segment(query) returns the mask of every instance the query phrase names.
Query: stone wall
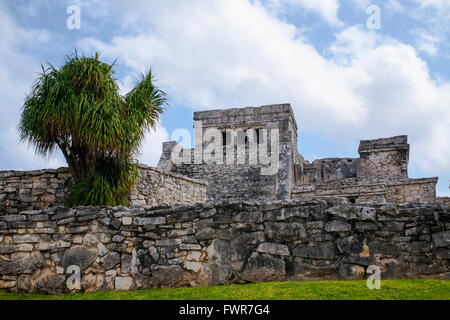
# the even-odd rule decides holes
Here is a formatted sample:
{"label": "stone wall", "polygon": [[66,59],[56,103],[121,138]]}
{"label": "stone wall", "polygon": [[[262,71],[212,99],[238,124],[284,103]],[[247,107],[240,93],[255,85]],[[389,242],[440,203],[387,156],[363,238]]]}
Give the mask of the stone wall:
{"label": "stone wall", "polygon": [[373,179],[382,179],[386,180],[393,179],[401,179],[408,178],[408,172],[407,172],[409,157],[409,151],[410,147],[407,141],[407,136],[397,136],[389,138],[384,138],[372,140],[361,140],[358,151],[360,155],[359,164],[357,175],[358,178]]}
{"label": "stone wall", "polygon": [[82,269],[81,286],[83,290],[124,289],[207,285],[279,280],[363,279],[368,266],[375,265],[381,268],[383,278],[396,278],[449,277],[450,243],[450,207],[435,204],[375,205],[355,205],[331,199],[306,202],[228,203],[204,204],[159,208],[150,207],[84,208],[70,209],[61,207],[13,214],[0,213],[0,288],[18,291],[55,293],[63,291],[69,276],[68,267],[75,265]]}
{"label": "stone wall", "polygon": [[437,178],[425,178],[413,179],[411,178],[399,180],[381,180],[355,179],[353,178],[312,184],[298,185],[292,190],[291,199],[308,200],[318,198],[318,199],[330,197],[343,197],[351,200],[357,203],[365,203],[369,202],[380,203],[392,202],[397,203],[406,203],[410,202],[421,203],[436,203],[436,188]]}
{"label": "stone wall", "polygon": [[437,203],[444,205],[450,206],[450,197],[437,197],[436,200]]}
{"label": "stone wall", "polygon": [[422,178],[418,179],[410,179],[403,181],[392,181],[387,184],[386,201],[389,202],[405,203],[408,202],[419,202],[432,203],[436,202],[436,188],[437,178]]}
{"label": "stone wall", "polygon": [[[221,165],[215,164],[194,164],[193,148],[191,150],[192,164],[171,164],[170,173],[190,178],[206,180],[208,183],[206,194],[206,198],[210,201],[251,199],[255,199],[276,200],[276,193],[277,179],[276,175],[261,175],[261,165],[248,164],[249,162],[242,164],[225,164]],[[248,150],[245,158],[248,159]],[[224,150],[224,158],[227,154]],[[235,155],[235,163],[237,157]]]}
{"label": "stone wall", "polygon": [[71,177],[68,168],[60,168],[58,169],[50,169],[30,171],[4,171],[0,172],[0,212],[15,213],[25,210],[42,209],[51,206],[64,204],[64,196],[70,183]]}
{"label": "stone wall", "polygon": [[[192,178],[208,181],[207,198],[212,201],[229,200],[289,200],[294,177],[294,166],[297,153],[297,126],[291,106],[287,104],[265,106],[194,112],[195,149],[179,150],[180,146],[175,142],[163,142],[163,152],[157,169],[182,175]],[[279,152],[277,156],[277,170],[270,174],[262,174],[260,169],[270,167],[270,164],[262,164],[259,157],[254,164],[249,161],[248,143],[243,142],[244,138],[239,139],[239,133],[249,134],[252,129],[254,134],[258,130],[267,132],[266,139],[261,138],[260,144],[256,141],[258,151],[266,148],[265,153],[272,155],[271,131],[278,131],[277,144]],[[215,128],[220,135],[220,161],[209,164],[202,156],[206,147],[212,143],[213,137],[209,137],[205,132]],[[172,156],[173,149],[182,155],[191,152],[184,163],[173,163]],[[239,160],[238,153],[244,160],[242,164]],[[237,152],[239,144],[242,149],[241,153]],[[223,135],[228,138],[223,140]],[[195,159],[200,154],[199,160]],[[248,144],[242,148],[242,144]]]}
{"label": "stone wall", "polygon": [[206,202],[206,191],[207,183],[202,181],[171,173],[163,172],[154,168],[142,165],[139,165],[139,178],[137,183],[130,196],[130,205],[135,206],[147,205],[148,206],[162,206],[178,204],[192,204]]}
{"label": "stone wall", "polygon": [[[47,208],[53,206],[62,206],[64,203],[64,197],[71,182],[71,176],[67,168],[60,168],[58,169],[50,169],[31,171],[4,171],[0,172],[0,213],[16,213],[25,210],[33,210]],[[151,205],[155,206],[162,205],[189,204],[206,201],[206,182],[193,179],[187,177],[165,172],[139,164],[139,178],[135,187],[130,196],[130,203],[133,205]]]}
{"label": "stone wall", "polygon": [[303,170],[299,172],[303,175],[298,179],[301,183],[306,184],[310,184],[326,182],[347,179],[356,178],[357,174],[357,170],[359,159],[355,158],[329,158],[325,159],[319,159],[314,161],[310,164],[303,164]]}
{"label": "stone wall", "polygon": [[407,136],[397,136],[372,140],[361,140],[358,151],[361,158],[339,158],[319,159],[310,163],[305,160],[296,172],[296,182],[292,189],[291,199],[306,199],[330,197],[345,197],[356,203],[375,202],[381,203],[386,202],[393,202],[402,203],[411,202],[434,203],[436,199],[436,189],[437,177],[414,179],[408,178],[409,145],[407,141]]}

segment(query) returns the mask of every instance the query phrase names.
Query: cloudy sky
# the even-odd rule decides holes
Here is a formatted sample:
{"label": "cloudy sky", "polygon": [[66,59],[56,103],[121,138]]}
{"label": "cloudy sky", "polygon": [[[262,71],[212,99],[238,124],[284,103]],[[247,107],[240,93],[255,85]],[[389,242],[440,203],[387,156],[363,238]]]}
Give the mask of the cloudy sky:
{"label": "cloudy sky", "polygon": [[[34,156],[33,150],[18,141],[17,126],[24,97],[40,70],[40,64],[49,62],[58,67],[75,48],[88,54],[98,51],[108,63],[118,59],[116,73],[124,93],[132,88],[136,78],[151,67],[158,80],[158,85],[169,94],[170,106],[163,115],[158,129],[148,135],[142,150],[141,161],[154,166],[158,162],[162,141],[168,140],[177,128],[192,130],[192,112],[198,110],[282,103],[291,103],[299,126],[299,151],[309,161],[317,158],[356,156],[359,140],[408,134],[411,147],[409,172],[411,177],[439,176],[438,195],[449,195],[450,159],[450,0],[210,0],[67,0],[1,0],[0,5],[0,113],[0,169],[31,169],[64,166],[64,161],[59,153],[47,160]],[[73,5],[80,9],[80,29],[70,29],[66,25],[72,26]]]}

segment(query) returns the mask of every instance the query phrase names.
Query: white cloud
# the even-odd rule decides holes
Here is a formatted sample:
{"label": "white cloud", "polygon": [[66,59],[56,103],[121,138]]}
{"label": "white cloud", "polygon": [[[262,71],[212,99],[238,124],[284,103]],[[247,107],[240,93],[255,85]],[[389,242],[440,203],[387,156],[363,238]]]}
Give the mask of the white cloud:
{"label": "white cloud", "polygon": [[[0,50],[0,69],[3,75],[0,79],[0,95],[2,99],[0,106],[0,112],[2,116],[0,120],[0,151],[1,157],[0,170],[28,170],[46,168],[57,168],[66,165],[65,159],[59,151],[49,158],[43,158],[35,154],[33,147],[20,142],[17,129],[24,100],[33,82],[41,71],[40,66],[41,61],[26,52],[34,47],[48,43],[53,37],[47,30],[27,29],[18,26],[4,8],[0,4],[0,36],[2,43]],[[166,129],[159,124],[156,129],[146,135],[142,148],[142,152],[138,158],[140,162],[150,165],[156,165],[159,159],[163,141],[167,141],[168,137]],[[129,92],[134,84],[134,79],[127,75],[120,84],[121,93]]]}
{"label": "white cloud", "polygon": [[312,12],[317,14],[321,17],[331,26],[341,26],[344,24],[339,20],[338,15],[340,4],[339,0],[323,0],[319,1],[315,0],[269,0],[269,6],[276,10],[281,11],[285,11],[294,8],[294,9],[301,8],[307,11]]}
{"label": "white cloud", "polygon": [[439,45],[444,41],[439,36],[428,33],[426,30],[415,30],[414,33],[415,34],[417,39],[416,42],[416,46],[418,50],[424,52],[429,55],[432,56],[436,56],[439,50]]}
{"label": "white cloud", "polygon": [[450,2],[447,0],[414,0],[422,7],[430,7],[435,8],[441,10],[450,8]]}
{"label": "white cloud", "polygon": [[26,94],[32,83],[30,79],[34,79],[40,70],[40,62],[33,57],[25,52],[32,47],[43,43],[47,43],[51,38],[51,34],[44,30],[30,29],[25,29],[17,25],[7,13],[5,9],[0,4],[0,37],[2,40],[2,45],[0,51],[0,70],[2,70],[2,76],[0,79],[0,95],[2,99],[0,106],[0,111],[1,115],[0,122],[0,152],[2,160],[1,165],[3,170],[12,169],[36,169],[44,167],[58,167],[64,164],[61,154],[49,159],[43,159],[35,155],[33,150],[26,145],[20,143],[17,130],[22,105]]}
{"label": "white cloud", "polygon": [[115,37],[108,43],[92,39],[85,39],[81,44],[86,48],[97,49],[112,57],[120,56],[136,72],[151,65],[163,85],[177,103],[191,106],[196,109],[253,105],[288,102],[292,103],[301,130],[319,133],[338,144],[353,143],[355,139],[383,137],[399,134],[408,134],[412,148],[411,160],[431,175],[450,170],[450,142],[446,137],[450,136],[450,83],[437,83],[431,79],[426,62],[420,58],[414,48],[387,37],[356,27],[346,29],[336,35],[336,41],[330,48],[332,59],[326,59],[305,39],[297,37],[298,31],[293,25],[280,21],[259,4],[241,0],[227,1],[177,3],[175,11],[172,2],[146,3],[138,12],[125,10],[124,15],[130,21],[136,20],[142,23],[141,17],[145,16],[147,24],[141,25],[137,35]]}
{"label": "white cloud", "polygon": [[169,10],[170,5],[149,8],[143,12],[153,24],[147,28],[153,32],[143,32],[135,36],[126,36],[114,37],[111,43],[106,43],[93,39],[87,39],[82,43],[85,48],[92,47],[111,57],[119,56],[136,71],[142,71],[152,65],[157,76],[173,97],[187,105],[207,107],[222,105],[253,105],[290,100],[293,96],[304,102],[302,108],[309,107],[303,118],[310,120],[325,113],[336,122],[345,125],[350,124],[357,125],[364,116],[365,112],[361,102],[351,89],[343,85],[341,80],[351,75],[335,64],[322,58],[311,45],[296,37],[296,28],[292,25],[281,23],[269,15],[263,7],[251,5],[246,1],[234,1],[232,5],[225,1],[217,1],[208,6],[187,4],[179,4],[178,10]]}
{"label": "white cloud", "polygon": [[417,53],[413,47],[387,40],[386,43],[360,50],[356,57],[352,61],[352,70],[366,76],[366,81],[360,84],[355,91],[364,101],[369,111],[363,134],[369,138],[371,137],[401,134],[408,134],[412,146],[411,161],[415,162],[425,171],[435,174],[440,170],[450,170],[450,142],[447,138],[450,134],[450,109],[447,104],[450,99],[450,83],[439,84],[431,80],[427,64],[418,57]]}
{"label": "white cloud", "polygon": [[374,1],[372,0],[351,0],[349,1],[356,5],[359,9],[361,9],[365,10],[368,6],[372,5]]}
{"label": "white cloud", "polygon": [[160,158],[162,151],[162,143],[169,140],[169,135],[166,129],[160,124],[153,131],[153,129],[148,133],[147,133],[143,142],[140,149],[140,154],[138,157],[138,162],[151,166],[156,167]]}
{"label": "white cloud", "polygon": [[[326,58],[301,36],[298,28],[281,20],[279,16],[270,14],[258,1],[235,0],[199,1],[156,0],[152,1],[137,0],[133,6],[121,0],[83,2],[83,14],[98,18],[109,16],[124,28],[122,34],[106,41],[90,38],[79,42],[86,49],[97,49],[110,58],[119,57],[119,63],[128,65],[136,73],[152,67],[161,84],[175,103],[198,109],[243,106],[291,102],[301,131],[320,134],[334,144],[354,144],[357,139],[384,137],[399,134],[408,134],[411,147],[411,161],[430,175],[441,174],[441,180],[448,180],[450,171],[450,111],[450,84],[448,80],[434,81],[424,61],[413,47],[358,26],[347,28],[336,34],[336,40],[330,47]],[[14,23],[4,10],[0,10],[0,34],[2,41],[0,52],[0,67],[4,75],[0,80],[0,94],[3,100],[0,109],[4,115],[0,121],[0,147],[3,163],[15,168],[28,169],[61,165],[58,158],[52,165],[39,158],[24,146],[18,147],[16,128],[24,95],[39,68],[39,61],[24,52],[30,47],[49,40],[51,35],[41,30],[24,29]],[[169,138],[167,132],[161,124],[154,133],[147,136],[139,160],[150,165],[156,165],[161,151],[161,143]],[[337,26],[339,1],[329,1],[327,7],[307,1],[291,0],[289,6],[308,7],[325,18],[332,25]],[[421,50],[439,54],[439,48],[432,48],[435,33],[429,33],[432,38],[424,36],[426,44]],[[121,90],[126,93],[133,86],[133,79],[127,75],[122,81]],[[364,1],[354,0],[362,5]]]}
{"label": "white cloud", "polygon": [[403,5],[397,0],[389,0],[384,3],[385,8],[391,12],[395,12],[397,13],[406,11]]}

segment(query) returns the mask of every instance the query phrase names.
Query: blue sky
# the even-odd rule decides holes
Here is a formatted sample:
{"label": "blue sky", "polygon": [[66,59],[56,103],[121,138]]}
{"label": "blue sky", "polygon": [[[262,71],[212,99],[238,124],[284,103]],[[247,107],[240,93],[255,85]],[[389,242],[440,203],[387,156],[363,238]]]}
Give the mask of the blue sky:
{"label": "blue sky", "polygon": [[[24,96],[40,70],[40,64],[48,62],[58,66],[64,62],[64,55],[73,53],[75,48],[88,54],[98,51],[104,59],[111,62],[118,58],[116,73],[124,93],[129,90],[140,73],[152,68],[160,86],[168,93],[170,105],[156,130],[147,136],[140,160],[145,163],[156,166],[161,150],[161,142],[169,140],[174,130],[181,128],[192,130],[192,113],[196,110],[219,108],[253,106],[276,103],[291,103],[299,126],[299,152],[309,161],[317,158],[357,156],[358,140],[407,134],[411,145],[409,173],[411,177],[439,176],[438,195],[449,195],[450,163],[450,1],[446,0],[269,0],[265,1],[247,0],[184,1],[178,0],[75,0],[71,1],[49,0],[20,1],[1,1],[0,8],[0,61],[2,73],[0,88],[1,105],[0,132],[0,170],[15,169],[32,169],[63,166],[64,162],[59,153],[47,160],[36,157],[32,150],[18,141],[16,129]],[[66,23],[71,14],[65,12],[71,4],[80,7],[80,29],[68,29]],[[369,29],[367,22],[373,11],[367,12],[368,6],[379,7],[380,29]]]}

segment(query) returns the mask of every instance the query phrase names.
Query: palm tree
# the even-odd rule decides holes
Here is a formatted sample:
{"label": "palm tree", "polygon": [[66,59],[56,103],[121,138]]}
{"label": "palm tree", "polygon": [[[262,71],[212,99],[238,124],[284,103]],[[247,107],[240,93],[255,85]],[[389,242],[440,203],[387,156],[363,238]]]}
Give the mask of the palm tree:
{"label": "palm tree", "polygon": [[124,96],[120,95],[113,69],[114,64],[110,64],[100,61],[97,53],[91,57],[80,56],[76,53],[72,56],[67,56],[64,66],[58,69],[49,64],[47,68],[42,65],[42,71],[25,100],[19,127],[20,138],[34,146],[36,153],[45,156],[51,155],[55,150],[60,149],[66,160],[74,181],[66,198],[68,206],[85,205],[126,205],[129,192],[137,177],[137,169],[134,163],[135,156],[147,130],[154,128],[167,102],[165,93],[154,85],[151,70],[138,81],[134,89]]}

